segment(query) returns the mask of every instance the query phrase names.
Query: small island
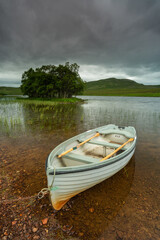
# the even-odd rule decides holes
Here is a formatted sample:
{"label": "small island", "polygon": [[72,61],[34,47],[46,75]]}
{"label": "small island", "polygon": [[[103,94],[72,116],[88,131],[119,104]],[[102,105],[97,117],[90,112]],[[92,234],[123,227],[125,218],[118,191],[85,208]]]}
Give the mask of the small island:
{"label": "small island", "polygon": [[84,88],[84,83],[80,76],[78,72],[79,71],[79,67],[76,63],[72,64],[69,64],[69,62],[66,62],[65,65],[61,65],[57,66],[53,65],[47,65],[43,66],[40,68],[36,68],[35,70],[31,68],[29,70],[24,72],[22,76],[22,80],[21,89],[23,94],[29,96],[29,98],[41,98],[45,99],[62,98],[70,98],[74,95],[76,95],[82,93]]}
{"label": "small island", "polygon": [[84,87],[85,83],[81,78],[79,74],[79,67],[76,63],[70,64],[66,61],[65,65],[61,65],[61,64],[57,66],[53,65],[44,65],[41,67],[35,69],[31,68],[23,73],[22,76],[21,84],[20,88],[4,87],[0,87],[0,96],[11,95],[22,95],[29,96],[26,98],[17,98],[17,101],[23,101],[27,103],[31,103],[47,105],[61,102],[64,103],[73,103],[82,102],[82,100],[72,96],[75,96],[79,94],[83,94]]}

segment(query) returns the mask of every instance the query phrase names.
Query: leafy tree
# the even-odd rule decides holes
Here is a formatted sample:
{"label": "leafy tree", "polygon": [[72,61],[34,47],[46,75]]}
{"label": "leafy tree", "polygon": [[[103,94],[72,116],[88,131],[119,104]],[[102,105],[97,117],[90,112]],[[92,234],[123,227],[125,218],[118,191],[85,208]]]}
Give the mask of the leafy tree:
{"label": "leafy tree", "polygon": [[34,70],[31,68],[27,71],[24,72],[22,76],[22,81],[21,89],[24,95],[28,95],[30,97],[52,98],[54,97],[67,98],[72,96],[83,92],[84,87],[84,83],[80,76],[78,72],[79,70],[79,66],[75,63],[70,65],[68,61],[66,64],[57,66],[51,65],[42,66],[41,68],[37,68]]}

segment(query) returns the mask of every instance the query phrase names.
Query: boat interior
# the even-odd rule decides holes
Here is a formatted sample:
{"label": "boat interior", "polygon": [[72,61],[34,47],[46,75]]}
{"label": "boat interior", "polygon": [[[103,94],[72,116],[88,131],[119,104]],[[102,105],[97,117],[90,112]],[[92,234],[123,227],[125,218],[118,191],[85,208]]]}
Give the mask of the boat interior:
{"label": "boat interior", "polygon": [[[80,138],[65,147],[62,152],[62,148],[60,154],[60,155],[56,155],[52,160],[55,167],[68,167],[95,163],[99,162],[104,158],[109,155],[112,154],[111,158],[112,157],[120,154],[129,148],[133,143],[134,142],[129,142],[119,150],[116,153],[115,151],[121,146],[129,140],[131,136],[127,134],[107,133],[101,133],[100,131],[98,136],[95,136],[95,131],[93,135],[93,133],[87,136]],[[90,138],[93,137],[92,139],[86,142],[85,141],[89,138]],[[62,157],[61,153],[65,153]],[[72,150],[68,152],[69,149],[73,149]],[[78,146],[82,144],[80,147]]]}

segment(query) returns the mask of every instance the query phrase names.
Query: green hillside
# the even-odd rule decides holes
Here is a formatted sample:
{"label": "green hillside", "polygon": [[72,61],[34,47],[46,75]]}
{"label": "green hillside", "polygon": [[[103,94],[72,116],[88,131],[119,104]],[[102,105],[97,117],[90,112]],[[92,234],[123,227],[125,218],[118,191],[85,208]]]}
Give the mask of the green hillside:
{"label": "green hillside", "polygon": [[148,85],[140,84],[132,80],[126,79],[121,79],[111,78],[107,78],[109,79],[104,79],[96,81],[88,82],[86,82],[85,87],[84,95],[106,96],[152,96],[159,97],[160,95],[160,85]]}
{"label": "green hillside", "polygon": [[142,88],[145,86],[142,84],[140,84],[132,80],[126,79],[121,79],[111,78],[107,78],[109,79],[104,79],[96,81],[88,82],[86,84],[86,88],[87,90],[92,89],[96,89],[113,88]]}
{"label": "green hillside", "polygon": [[21,88],[9,87],[0,87],[0,95],[22,95],[22,93],[20,89]]}

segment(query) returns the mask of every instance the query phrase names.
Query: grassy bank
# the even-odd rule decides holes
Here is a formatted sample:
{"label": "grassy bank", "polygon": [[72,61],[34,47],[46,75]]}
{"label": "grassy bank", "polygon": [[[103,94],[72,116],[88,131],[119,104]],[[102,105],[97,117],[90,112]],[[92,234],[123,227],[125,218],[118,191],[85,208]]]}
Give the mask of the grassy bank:
{"label": "grassy bank", "polygon": [[0,87],[0,96],[9,95],[22,95],[22,93],[20,88],[8,87]]}
{"label": "grassy bank", "polygon": [[44,106],[47,105],[55,105],[60,103],[67,104],[79,103],[83,102],[83,100],[75,97],[71,98],[61,98],[45,99],[38,99],[22,98],[17,98],[14,100],[12,101],[20,102],[26,104],[31,104]]}
{"label": "grassy bank", "polygon": [[84,91],[84,95],[99,96],[126,96],[149,97],[160,97],[160,88],[138,88],[132,89],[126,88],[128,89],[105,89],[93,90],[89,89]]}

